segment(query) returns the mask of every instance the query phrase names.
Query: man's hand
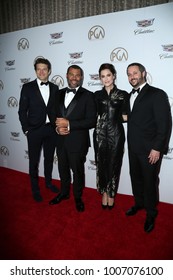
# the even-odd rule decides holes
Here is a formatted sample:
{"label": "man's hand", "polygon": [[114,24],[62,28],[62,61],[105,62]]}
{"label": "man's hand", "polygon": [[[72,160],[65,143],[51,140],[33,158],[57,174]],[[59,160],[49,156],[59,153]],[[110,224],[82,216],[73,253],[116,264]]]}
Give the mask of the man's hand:
{"label": "man's hand", "polygon": [[55,124],[56,122],[56,130],[58,134],[62,135],[66,135],[70,133],[69,126],[69,121],[67,119],[63,118],[57,118]]}
{"label": "man's hand", "polygon": [[149,159],[149,163],[153,164],[157,162],[159,160],[160,156],[160,152],[152,149],[148,157]]}

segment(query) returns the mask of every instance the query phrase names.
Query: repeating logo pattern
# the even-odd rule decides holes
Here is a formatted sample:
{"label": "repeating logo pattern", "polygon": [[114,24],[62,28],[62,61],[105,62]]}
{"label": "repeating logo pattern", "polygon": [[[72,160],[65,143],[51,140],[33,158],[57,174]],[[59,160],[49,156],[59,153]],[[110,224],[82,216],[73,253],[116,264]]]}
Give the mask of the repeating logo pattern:
{"label": "repeating logo pattern", "polygon": [[91,28],[88,32],[88,39],[91,40],[101,40],[105,38],[105,31],[103,27],[99,25],[96,25],[92,27]]}
{"label": "repeating logo pattern", "polygon": [[56,75],[52,77],[51,82],[55,84],[60,88],[63,88],[64,86],[64,80],[60,75]]}
{"label": "repeating logo pattern", "polygon": [[12,97],[9,98],[7,102],[8,107],[10,108],[14,108],[18,107],[18,102],[16,98],[12,96]]}
{"label": "repeating logo pattern", "polygon": [[5,146],[1,146],[0,149],[0,154],[3,156],[9,156],[10,154],[8,148]]}
{"label": "repeating logo pattern", "polygon": [[113,62],[123,62],[128,60],[128,54],[127,50],[121,47],[117,47],[119,48],[116,48],[111,52],[110,57],[110,61]]}
{"label": "repeating logo pattern", "polygon": [[22,51],[30,49],[29,48],[29,43],[28,39],[24,38],[21,38],[18,42],[17,47],[19,51]]}
{"label": "repeating logo pattern", "polygon": [[151,27],[154,23],[155,18],[150,18],[152,19],[147,19],[136,21],[138,29],[137,28],[134,32],[135,35],[140,35],[150,33],[152,33],[156,30],[149,28],[146,27]]}

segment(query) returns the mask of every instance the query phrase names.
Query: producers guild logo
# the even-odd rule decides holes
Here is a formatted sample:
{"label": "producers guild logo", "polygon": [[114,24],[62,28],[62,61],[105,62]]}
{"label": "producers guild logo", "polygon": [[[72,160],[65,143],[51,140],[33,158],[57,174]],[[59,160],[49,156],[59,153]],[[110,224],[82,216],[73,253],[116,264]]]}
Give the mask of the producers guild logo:
{"label": "producers guild logo", "polygon": [[63,78],[59,75],[56,75],[52,77],[51,82],[55,84],[60,88],[63,88],[64,86],[64,82]]}
{"label": "producers guild logo", "polygon": [[19,51],[28,50],[29,48],[29,42],[26,38],[22,38],[18,41],[18,45],[17,46]]}
{"label": "producers guild logo", "polygon": [[0,154],[3,156],[9,156],[9,151],[7,147],[3,146],[1,146],[0,149]]}
{"label": "producers guild logo", "polygon": [[42,56],[37,56],[34,60],[33,64],[35,64],[36,60],[40,58],[45,58]]}
{"label": "producers guild logo", "polygon": [[13,108],[14,108],[18,107],[18,102],[16,98],[14,97],[10,97],[7,102],[8,107]]}
{"label": "producers guild logo", "polygon": [[60,33],[56,33],[50,34],[50,36],[52,40],[50,42],[49,40],[49,45],[51,45],[63,43],[64,42],[59,39],[62,38],[63,32],[58,32]]}
{"label": "producers guild logo", "polygon": [[6,64],[5,71],[15,70],[14,63],[15,65],[15,60],[10,60],[5,62]]}
{"label": "producers guild logo", "polygon": [[0,123],[6,123],[5,119],[6,115],[2,115],[1,113],[0,118]]}
{"label": "producers guild logo", "polygon": [[162,48],[163,50],[165,52],[159,55],[160,59],[166,59],[173,58],[173,44],[164,44],[166,45],[162,45]]}
{"label": "producers guild logo", "polygon": [[84,62],[80,60],[77,60],[81,58],[82,58],[83,54],[83,52],[76,52],[72,53],[69,53],[70,59],[73,59],[68,61],[68,65],[73,64],[81,64]]}
{"label": "producers guild logo", "polygon": [[127,50],[121,47],[117,47],[119,48],[115,48],[111,53],[110,56],[110,60],[113,62],[124,62],[128,60],[128,52],[126,51]]}
{"label": "producers guild logo", "polygon": [[99,25],[96,25],[94,26],[89,30],[88,35],[88,39],[91,40],[99,40],[104,39],[105,35],[105,31],[103,27]]}
{"label": "producers guild logo", "polygon": [[139,26],[139,29],[134,30],[134,34],[136,35],[150,33],[152,33],[156,30],[150,29],[146,29],[146,27],[152,26],[154,22],[155,18],[151,18],[153,19],[147,19],[136,21],[137,25],[138,28]]}
{"label": "producers guild logo", "polygon": [[10,140],[15,141],[20,141],[19,138],[20,133],[16,132],[11,132],[11,135]]}
{"label": "producers guild logo", "polygon": [[146,75],[147,83],[151,85],[152,85],[153,81],[151,74],[148,72],[147,73],[147,77]]}
{"label": "producers guild logo", "polygon": [[90,74],[90,80],[92,80],[88,82],[88,86],[101,86],[102,85],[100,81],[99,74]]}
{"label": "producers guild logo", "polygon": [[1,92],[4,88],[4,85],[1,79],[0,82],[0,90]]}

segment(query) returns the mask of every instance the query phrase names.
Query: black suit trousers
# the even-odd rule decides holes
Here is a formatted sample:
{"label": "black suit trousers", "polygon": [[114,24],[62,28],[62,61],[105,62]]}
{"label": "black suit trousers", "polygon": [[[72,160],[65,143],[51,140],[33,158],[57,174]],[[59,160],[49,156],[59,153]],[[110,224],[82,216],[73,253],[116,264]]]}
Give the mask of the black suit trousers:
{"label": "black suit trousers", "polygon": [[29,171],[31,182],[32,191],[35,192],[39,191],[38,172],[39,165],[41,153],[41,152],[43,148],[44,166],[44,171],[45,181],[46,185],[50,184],[52,180],[52,176],[53,164],[55,149],[57,136],[55,131],[51,125],[49,124],[45,124],[38,128],[34,130],[34,129],[28,132],[27,137],[28,142],[29,164]]}
{"label": "black suit trousers", "polygon": [[135,201],[135,205],[140,207],[145,208],[148,215],[154,217],[157,215],[157,211],[156,207],[158,202],[159,196],[158,186],[159,184],[159,174],[162,158],[156,163],[155,164],[151,164],[149,163],[148,154],[137,154],[129,150],[129,160],[130,174],[132,186],[132,189]]}
{"label": "black suit trousers", "polygon": [[85,186],[85,166],[84,166],[86,159],[86,153],[84,152],[71,152],[67,147],[66,149],[65,144],[61,149],[57,149],[58,165],[59,172],[61,183],[61,193],[64,195],[69,195],[70,191],[71,179],[71,171],[72,169],[73,177],[73,193],[75,200],[77,200],[81,198],[84,186]]}

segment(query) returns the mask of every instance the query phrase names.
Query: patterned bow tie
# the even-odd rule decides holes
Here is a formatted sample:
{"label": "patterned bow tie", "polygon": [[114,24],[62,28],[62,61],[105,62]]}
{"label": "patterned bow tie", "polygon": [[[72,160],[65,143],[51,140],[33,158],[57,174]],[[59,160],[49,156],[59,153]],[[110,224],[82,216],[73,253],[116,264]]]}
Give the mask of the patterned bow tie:
{"label": "patterned bow tie", "polygon": [[139,93],[140,92],[140,88],[136,89],[133,88],[131,92],[133,95],[135,92]]}
{"label": "patterned bow tie", "polygon": [[68,88],[66,90],[67,93],[72,92],[75,94],[76,93],[76,89],[72,89]]}
{"label": "patterned bow tie", "polygon": [[40,85],[46,85],[46,87],[49,83],[49,81],[45,82],[41,82]]}

